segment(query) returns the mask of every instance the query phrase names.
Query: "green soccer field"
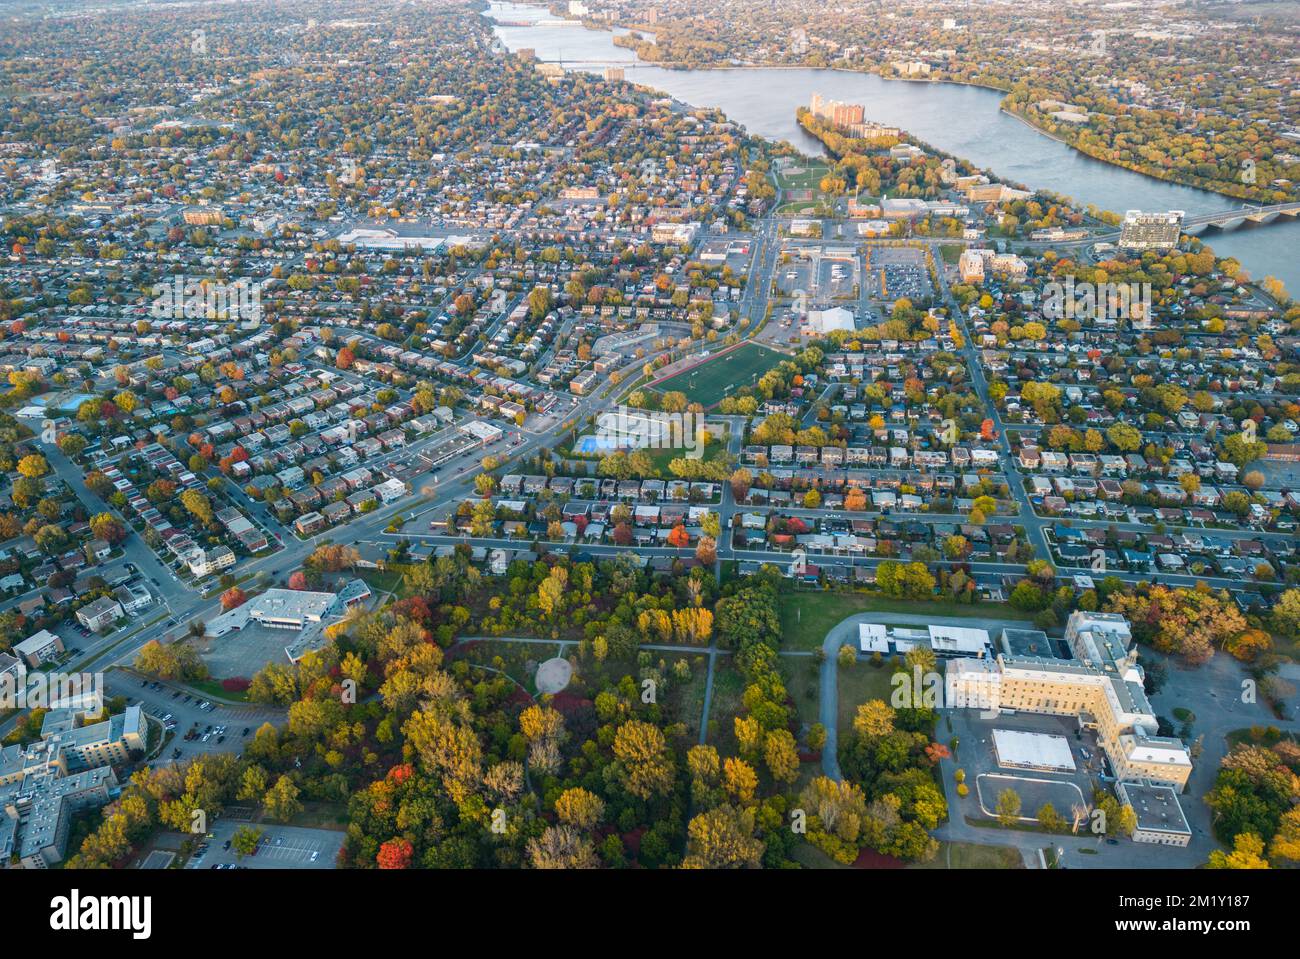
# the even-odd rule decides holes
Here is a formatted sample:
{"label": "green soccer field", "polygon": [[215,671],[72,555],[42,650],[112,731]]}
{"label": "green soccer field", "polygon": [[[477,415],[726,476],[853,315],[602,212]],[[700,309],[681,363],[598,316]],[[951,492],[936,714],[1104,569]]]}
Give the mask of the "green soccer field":
{"label": "green soccer field", "polygon": [[776,351],[753,343],[744,343],[726,354],[710,357],[697,366],[672,376],[648,388],[659,394],[676,391],[684,393],[689,402],[697,402],[707,408],[715,405],[728,395],[741,387],[753,385],[761,375],[788,357]]}

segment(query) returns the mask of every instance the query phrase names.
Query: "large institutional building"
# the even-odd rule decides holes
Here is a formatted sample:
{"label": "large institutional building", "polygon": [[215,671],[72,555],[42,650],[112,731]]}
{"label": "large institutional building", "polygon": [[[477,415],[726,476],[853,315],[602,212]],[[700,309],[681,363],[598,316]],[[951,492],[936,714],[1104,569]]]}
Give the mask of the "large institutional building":
{"label": "large institutional building", "polygon": [[327,592],[272,588],[236,607],[215,617],[206,624],[206,635],[215,639],[253,623],[264,627],[288,630],[299,634],[285,649],[289,661],[295,663],[307,652],[320,648],[324,641],[324,627],[343,617],[350,608],[368,599],[371,594],[364,580],[354,579],[343,586],[339,592]]}
{"label": "large institutional building", "polygon": [[122,766],[145,751],[147,736],[142,708],[138,703],[100,723],[77,725],[87,714],[80,709],[52,708],[44,717],[41,740],[27,746],[15,745],[0,749],[0,870],[15,860],[25,868],[48,868],[64,859],[72,815],[79,810],[106,804],[116,792],[119,782],[112,766]]}
{"label": "large institutional building", "polygon": [[1193,768],[1186,747],[1179,739],[1159,736],[1157,719],[1147,698],[1128,623],[1121,615],[1076,611],[1068,620],[1066,637],[1073,659],[1013,655],[1003,652],[993,658],[960,658],[948,662],[946,674],[946,702],[948,707],[1075,716],[1084,727],[1093,728],[1118,780],[1142,780],[1183,790]]}

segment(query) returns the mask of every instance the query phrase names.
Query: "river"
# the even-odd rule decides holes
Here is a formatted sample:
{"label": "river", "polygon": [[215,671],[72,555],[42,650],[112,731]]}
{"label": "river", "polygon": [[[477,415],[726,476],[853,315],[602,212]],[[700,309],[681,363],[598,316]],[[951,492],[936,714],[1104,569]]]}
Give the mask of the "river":
{"label": "river", "polygon": [[[1073,197],[1076,201],[1121,213],[1129,208],[1151,211],[1181,209],[1189,215],[1227,210],[1240,206],[1233,198],[1161,181],[1087,157],[998,109],[1002,96],[998,91],[956,84],[887,80],[875,75],[824,69],[781,69],[673,70],[640,63],[632,51],[615,46],[610,32],[588,30],[578,25],[537,25],[536,21],[555,19],[541,7],[493,2],[489,17],[533,26],[494,26],[494,33],[508,49],[533,48],[541,60],[562,60],[567,68],[601,72],[609,62],[623,66],[628,81],[651,87],[693,106],[718,108],[754,135],[789,142],[808,154],[821,154],[821,144],[798,128],[794,113],[815,91],[827,98],[865,104],[867,119],[896,126],[943,151],[965,159],[1001,178]],[[1254,279],[1272,275],[1282,280],[1292,295],[1300,295],[1300,219],[1227,231],[1208,230],[1200,235],[1219,255],[1237,258]]]}

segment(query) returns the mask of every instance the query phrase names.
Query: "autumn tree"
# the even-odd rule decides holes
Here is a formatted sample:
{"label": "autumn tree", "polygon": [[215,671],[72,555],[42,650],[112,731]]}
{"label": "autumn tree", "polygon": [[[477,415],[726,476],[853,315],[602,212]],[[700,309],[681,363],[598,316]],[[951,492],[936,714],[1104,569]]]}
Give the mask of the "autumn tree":
{"label": "autumn tree", "polygon": [[675,777],[675,764],[662,732],[658,727],[640,720],[632,719],[623,723],[616,732],[613,744],[614,762],[612,766],[616,780],[631,794],[640,799],[648,799],[657,795],[665,795],[671,790]]}
{"label": "autumn tree", "polygon": [[376,855],[376,863],[379,869],[396,870],[402,870],[410,868],[413,859],[414,849],[412,842],[404,837],[396,837],[385,842],[381,845]]}
{"label": "autumn tree", "polygon": [[562,792],[556,800],[555,809],[557,817],[561,822],[583,830],[591,829],[602,820],[605,809],[605,803],[599,796],[581,787],[573,787]]}
{"label": "autumn tree", "polygon": [[32,453],[22,457],[18,462],[17,469],[21,476],[33,479],[39,479],[48,473],[49,469],[48,464],[44,456]]}
{"label": "autumn tree", "polygon": [[722,805],[695,816],[688,825],[686,855],[682,863],[682,868],[697,869],[718,869],[759,868],[766,844],[754,836],[755,814],[753,808],[737,808],[727,805]]}

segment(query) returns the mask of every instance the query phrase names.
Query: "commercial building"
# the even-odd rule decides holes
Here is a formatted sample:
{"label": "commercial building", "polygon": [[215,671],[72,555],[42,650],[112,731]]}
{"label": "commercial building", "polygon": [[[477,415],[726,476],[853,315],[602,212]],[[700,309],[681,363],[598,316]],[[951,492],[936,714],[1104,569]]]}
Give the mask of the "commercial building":
{"label": "commercial building", "polygon": [[818,336],[837,331],[853,332],[856,328],[854,314],[848,309],[841,307],[833,307],[825,310],[813,310],[808,313],[804,326],[805,332],[809,335]]}
{"label": "commercial building", "polygon": [[121,586],[114,590],[113,597],[121,606],[125,614],[131,614],[152,605],[153,599],[149,589],[141,584],[130,584]]}
{"label": "commercial building", "polygon": [[1003,729],[995,729],[992,734],[994,749],[998,764],[1003,767],[1067,773],[1075,772],[1076,767],[1068,740],[1062,736]]}
{"label": "commercial building", "polygon": [[373,491],[382,503],[388,504],[396,501],[409,493],[409,487],[403,480],[393,477],[373,487]]}
{"label": "commercial building", "polygon": [[338,593],[272,588],[206,623],[207,636],[218,638],[246,627],[251,623],[270,628],[296,631],[299,635],[284,649],[291,662],[296,662],[307,652],[320,647],[324,641],[324,628],[330,623],[343,617],[349,608],[369,598],[370,592],[364,581],[358,579],[345,584]]}
{"label": "commercial building", "polygon": [[1177,245],[1184,213],[1183,211],[1156,212],[1147,213],[1137,210],[1129,210],[1125,214],[1122,224],[1119,245],[1122,249],[1139,251],[1170,249]]}
{"label": "commercial building", "polygon": [[992,643],[988,632],[983,629],[932,625],[923,629],[899,626],[889,627],[881,624],[863,623],[859,625],[859,647],[862,652],[903,655],[918,647],[931,649],[937,657],[950,658],[968,657],[983,658],[991,653]]}
{"label": "commercial building", "polygon": [[906,219],[918,219],[923,218],[929,214],[929,208],[924,200],[917,198],[885,198],[881,203],[883,217],[887,220]]}
{"label": "commercial building", "polygon": [[948,665],[945,681],[946,703],[951,708],[975,708],[987,711],[1025,712],[1076,717],[1081,727],[1093,729],[1118,780],[1146,780],[1182,791],[1193,768],[1186,747],[1179,739],[1158,735],[1158,721],[1143,689],[1143,678],[1127,621],[1117,614],[1076,612],[1069,619],[1065,638],[1074,658],[1065,660],[1044,656],[1009,656],[1004,653],[992,658],[955,660]]}

